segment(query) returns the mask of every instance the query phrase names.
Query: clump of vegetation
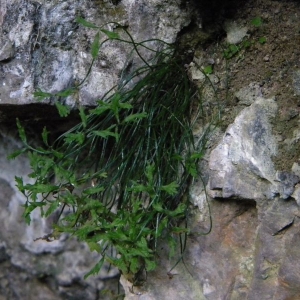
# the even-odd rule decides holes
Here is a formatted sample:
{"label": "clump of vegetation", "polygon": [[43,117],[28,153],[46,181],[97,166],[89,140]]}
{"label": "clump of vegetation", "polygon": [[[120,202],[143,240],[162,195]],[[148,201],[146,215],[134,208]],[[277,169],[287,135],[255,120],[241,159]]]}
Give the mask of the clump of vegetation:
{"label": "clump of vegetation", "polygon": [[[249,49],[251,46],[255,44],[255,40],[251,40],[250,42],[249,38],[245,39],[241,42],[237,44],[229,44],[225,45],[223,52],[223,55],[226,60],[230,59],[244,51]],[[251,25],[258,29],[262,27],[263,23],[263,21],[261,17],[256,17],[251,21]],[[264,36],[263,36],[258,39],[259,44],[264,45],[267,41],[266,37]]]}
{"label": "clump of vegetation", "polygon": [[252,19],[251,24],[252,25],[256,27],[261,27],[263,23],[262,18],[260,17],[254,17],[256,18]]}
{"label": "clump of vegetation", "polygon": [[[203,134],[202,138],[195,143],[193,129],[197,119],[201,118],[201,98],[198,94],[198,90],[188,78],[186,72],[172,45],[156,40],[161,46],[159,51],[149,47],[149,41],[136,43],[127,31],[123,29],[128,39],[121,38],[116,32],[108,31],[82,19],[78,19],[79,23],[97,31],[91,50],[93,63],[97,58],[101,45],[108,40],[114,40],[130,44],[143,63],[140,67],[124,78],[103,97],[97,101],[97,106],[89,110],[79,106],[81,122],[52,143],[49,142],[49,133],[45,127],[42,134],[44,146],[34,147],[28,143],[25,131],[19,120],[17,122],[19,133],[25,147],[11,155],[11,159],[24,152],[29,156],[32,173],[28,176],[33,179],[34,183],[25,183],[23,178],[16,177],[17,186],[26,198],[24,216],[29,224],[31,212],[37,208],[41,210],[42,216],[46,217],[59,210],[59,218],[51,236],[56,237],[63,233],[67,233],[87,243],[92,251],[96,251],[102,255],[101,261],[85,276],[98,273],[105,260],[117,267],[127,276],[134,275],[142,270],[153,271],[157,262],[156,252],[159,238],[165,237],[173,250],[178,236],[187,234],[189,230],[185,224],[189,204],[183,197],[192,179],[198,175],[197,164],[203,156],[209,127]],[[65,97],[75,93],[83,83],[53,95],[39,90],[35,95],[41,99],[51,96]],[[59,102],[55,102],[61,116],[66,116],[70,109]],[[151,52],[153,58],[147,62],[140,53],[140,49]],[[100,33],[107,35],[107,39],[100,43]]]}

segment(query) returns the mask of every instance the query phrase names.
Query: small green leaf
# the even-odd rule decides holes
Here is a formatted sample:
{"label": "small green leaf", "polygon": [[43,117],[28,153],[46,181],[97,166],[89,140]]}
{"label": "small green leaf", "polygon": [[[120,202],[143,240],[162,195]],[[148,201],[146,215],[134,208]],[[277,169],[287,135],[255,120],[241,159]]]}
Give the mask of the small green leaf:
{"label": "small green leaf", "polygon": [[80,132],[78,133],[69,133],[65,135],[64,141],[69,144],[73,142],[75,142],[81,145],[84,143],[85,137],[84,133]]}
{"label": "small green leaf", "polygon": [[145,174],[147,178],[149,183],[151,184],[153,180],[153,176],[155,169],[155,165],[153,164],[149,165],[151,164],[148,164],[145,171]]}
{"label": "small green leaf", "polygon": [[132,257],[130,260],[130,272],[133,272],[131,273],[136,274],[140,268],[140,264],[139,259],[138,257]]}
{"label": "small green leaf", "polygon": [[100,172],[102,171],[95,173],[93,174],[94,178],[107,178],[108,176],[107,172]]}
{"label": "small green leaf", "polygon": [[240,49],[237,45],[231,44],[230,44],[227,49],[225,49],[223,54],[226,59],[229,59],[236,55],[240,50]]}
{"label": "small green leaf", "polygon": [[55,101],[55,104],[58,110],[60,116],[63,117],[67,117],[70,113],[70,109],[69,107],[64,105],[57,101],[56,103]]}
{"label": "small green leaf", "polygon": [[27,144],[27,140],[25,130],[23,126],[22,128],[22,126],[18,118],[17,117],[16,121],[19,134],[20,137],[23,142],[23,143]]}
{"label": "small green leaf", "polygon": [[90,249],[91,252],[95,251],[99,253],[101,253],[102,249],[102,247],[98,244],[100,243],[93,242],[89,242],[88,245]]}
{"label": "small green leaf", "polygon": [[48,97],[54,96],[50,93],[44,92],[40,89],[37,89],[33,94],[35,98],[37,98],[38,101],[41,101],[45,99],[46,98],[50,98]]}
{"label": "small green leaf", "polygon": [[197,152],[193,153],[190,157],[190,159],[195,160],[195,159],[199,159],[203,158],[203,153],[201,152]]}
{"label": "small green leaf", "polygon": [[173,232],[171,233],[180,234],[184,233],[188,233],[191,231],[187,228],[183,227],[172,227],[171,231]]}
{"label": "small green leaf", "polygon": [[80,107],[79,110],[79,114],[84,128],[86,128],[87,124],[87,117],[86,115],[83,107]]}
{"label": "small green leaf", "polygon": [[84,19],[80,17],[77,17],[76,20],[76,22],[84,26],[85,27],[97,29],[100,27],[98,27],[94,24],[90,22],[89,22]]}
{"label": "small green leaf", "polygon": [[25,185],[25,189],[30,190],[36,193],[48,193],[56,191],[59,189],[59,186],[57,186],[49,184],[36,183],[34,184],[27,184]]}
{"label": "small green leaf", "polygon": [[59,159],[62,159],[64,156],[64,154],[55,150],[52,150],[52,154],[55,155],[53,156]]}
{"label": "small green leaf", "polygon": [[208,75],[213,73],[213,68],[210,64],[209,66],[206,66],[203,70],[204,74]]}
{"label": "small green leaf", "polygon": [[45,205],[47,204],[43,202],[33,202],[28,205],[28,203],[24,204],[25,210],[23,214],[23,218],[24,217],[27,224],[29,225],[31,220],[30,215],[32,211],[39,207],[41,208]]}
{"label": "small green leaf", "polygon": [[248,40],[245,40],[242,45],[245,49],[250,48],[251,44],[252,43]]}
{"label": "small green leaf", "polygon": [[48,136],[49,132],[47,131],[46,127],[43,128],[42,137],[44,144],[48,146]]}
{"label": "small green leaf", "polygon": [[46,212],[45,211],[44,217],[47,217],[51,215],[60,205],[59,201],[55,201],[53,202],[52,202]]}
{"label": "small green leaf", "polygon": [[119,117],[119,111],[120,105],[119,105],[121,97],[120,93],[116,93],[113,97],[111,101],[111,109],[114,113],[118,123],[120,122]]}
{"label": "small green leaf", "polygon": [[118,34],[118,33],[112,31],[104,30],[106,29],[101,29],[101,33],[102,32],[110,39],[118,39],[120,38]]}
{"label": "small green leaf", "polygon": [[105,256],[103,256],[99,262],[87,273],[84,275],[84,279],[88,278],[89,276],[98,274],[101,269],[103,265]]}
{"label": "small green leaf", "polygon": [[149,190],[150,189],[146,186],[141,184],[134,183],[134,184],[131,188],[127,189],[130,191],[137,192],[148,192]]}
{"label": "small green leaf", "polygon": [[88,188],[83,191],[83,194],[88,195],[96,194],[101,192],[104,191],[104,187],[90,187],[92,188]]}
{"label": "small green leaf", "polygon": [[152,206],[157,212],[163,212],[164,210],[161,203],[153,203]]}
{"label": "small green leaf", "polygon": [[147,113],[145,112],[141,113],[138,113],[127,116],[124,120],[124,122],[133,122],[131,121],[135,122],[146,117],[147,117]]}
{"label": "small green leaf", "polygon": [[110,109],[110,106],[106,103],[102,101],[98,101],[99,105],[99,106],[94,109],[90,110],[90,113],[94,115],[100,115],[104,112]]}
{"label": "small green leaf", "polygon": [[170,195],[176,195],[178,190],[178,186],[179,187],[177,183],[175,182],[173,182],[167,185],[162,186],[161,189],[161,190],[165,191]]}
{"label": "small green leaf", "polygon": [[261,17],[258,17],[254,18],[251,22],[251,24],[255,26],[256,27],[260,27],[261,26],[263,22]]}
{"label": "small green leaf", "polygon": [[179,161],[183,161],[183,157],[182,156],[178,154],[174,154],[172,157],[172,159]]}
{"label": "small green leaf", "polygon": [[23,178],[21,177],[15,176],[16,185],[21,192],[24,193],[25,189],[24,187]]}
{"label": "small green leaf", "polygon": [[196,177],[197,177],[198,173],[197,172],[197,168],[195,163],[193,162],[189,162],[185,164],[187,165],[185,166],[187,171],[191,176]]}
{"label": "small green leaf", "polygon": [[100,36],[99,32],[98,32],[95,37],[93,42],[91,46],[91,54],[93,59],[95,59],[98,55],[100,47]]}
{"label": "small green leaf", "polygon": [[[118,133],[113,132],[109,130],[100,130],[102,131],[97,130],[99,131],[92,131],[92,132],[94,135],[102,137],[106,139],[110,136],[115,137],[118,141],[119,136]],[[111,129],[111,128],[112,127],[108,128]]]}
{"label": "small green leaf", "polygon": [[165,211],[165,213],[169,216],[174,217],[183,216],[186,212],[187,207],[186,204],[182,203],[180,203],[178,207],[173,211]]}
{"label": "small green leaf", "polygon": [[27,225],[30,225],[31,220],[30,215],[31,210],[30,212],[30,210],[27,212],[29,206],[27,202],[26,202],[24,206],[25,209],[23,213],[23,216]]}
{"label": "small green leaf", "polygon": [[134,107],[130,104],[128,103],[119,103],[119,107],[123,109],[130,109]]}
{"label": "small green leaf", "polygon": [[146,269],[148,272],[153,270],[155,269],[157,265],[156,265],[155,261],[149,260],[150,259],[145,259]]}
{"label": "small green leaf", "polygon": [[12,160],[14,159],[25,152],[26,152],[27,149],[26,148],[22,148],[24,149],[17,150],[12,153],[11,154],[7,156],[7,159]]}
{"label": "small green leaf", "polygon": [[55,94],[55,96],[61,97],[65,98],[75,93],[75,89],[73,88],[69,88],[67,89],[66,89]]}
{"label": "small green leaf", "polygon": [[266,41],[266,37],[260,37],[259,40],[260,45],[261,44],[265,44],[267,40]]}
{"label": "small green leaf", "polygon": [[233,55],[234,54],[236,53],[240,50],[239,47],[237,45],[231,44],[230,46],[229,44],[229,49]]}

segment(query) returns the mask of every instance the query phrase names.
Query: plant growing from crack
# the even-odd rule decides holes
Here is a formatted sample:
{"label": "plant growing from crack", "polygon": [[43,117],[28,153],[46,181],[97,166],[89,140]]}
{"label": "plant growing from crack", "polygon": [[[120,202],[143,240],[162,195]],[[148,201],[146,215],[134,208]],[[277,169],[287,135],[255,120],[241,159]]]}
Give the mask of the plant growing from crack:
{"label": "plant growing from crack", "polygon": [[[120,38],[119,34],[103,29],[78,17],[78,23],[97,31],[91,50],[93,60],[84,80],[76,86],[54,94],[38,90],[35,94],[40,100],[49,97],[66,97],[76,93],[89,75],[103,43],[112,40],[129,44],[144,63],[97,101],[97,106],[90,110],[79,106],[80,123],[62,135],[54,143],[49,142],[49,133],[45,127],[42,133],[43,146],[35,147],[29,144],[22,123],[17,119],[18,130],[25,147],[9,156],[13,158],[23,153],[28,155],[32,171],[29,177],[33,179],[34,183],[25,183],[22,177],[16,177],[17,187],[26,197],[24,216],[28,224],[33,210],[40,208],[42,217],[47,217],[59,209],[59,219],[53,230],[52,237],[56,237],[63,233],[67,233],[87,243],[91,250],[100,253],[102,258],[86,276],[98,273],[105,261],[117,267],[135,283],[137,274],[142,270],[151,271],[156,267],[157,261],[156,253],[159,239],[166,237],[174,249],[177,237],[187,236],[189,230],[183,221],[187,218],[189,204],[184,195],[194,177],[198,176],[197,166],[204,153],[206,140],[211,127],[207,127],[202,136],[196,144],[194,139],[193,128],[202,111],[201,104],[197,89],[190,81],[172,45],[156,40],[162,45],[159,51],[147,46],[149,41],[135,42],[130,34],[118,24],[113,23],[124,31],[128,39]],[[56,100],[55,104],[61,116],[66,117],[71,109]],[[140,49],[146,50],[152,53],[152,59],[148,62],[140,53]],[[100,43],[100,33],[106,35],[107,39]]]}

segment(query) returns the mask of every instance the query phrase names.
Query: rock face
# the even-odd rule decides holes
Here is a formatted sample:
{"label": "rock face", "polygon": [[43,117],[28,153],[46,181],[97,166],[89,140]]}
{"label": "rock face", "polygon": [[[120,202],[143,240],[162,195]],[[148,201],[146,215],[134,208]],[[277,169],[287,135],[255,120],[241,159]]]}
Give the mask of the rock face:
{"label": "rock face", "polygon": [[[180,9],[176,1],[131,1],[127,0],[119,1],[109,1],[69,0],[65,1],[19,0],[10,1],[1,0],[0,15],[0,104],[18,105],[27,104],[35,102],[32,95],[37,88],[50,92],[55,93],[82,81],[85,77],[92,59],[90,52],[90,46],[97,31],[84,28],[76,22],[76,17],[83,17],[99,26],[112,22],[117,22],[128,29],[134,40],[138,42],[150,39],[161,39],[167,42],[174,42],[177,34],[189,21],[187,12]],[[131,54],[133,48],[124,43],[108,42],[103,45],[99,58],[94,67],[90,76],[83,86],[76,98],[70,97],[66,100],[69,105],[91,105],[117,83],[122,71],[134,58]],[[122,39],[130,40],[116,25],[111,23],[102,28],[120,33]],[[155,49],[155,40],[147,44]],[[102,34],[101,41],[107,38]]]}
{"label": "rock face", "polygon": [[[52,105],[53,99],[46,99],[41,105],[33,97],[33,92],[38,88],[51,93],[56,93],[81,81],[85,78],[92,60],[90,48],[96,32],[77,23],[75,17],[82,17],[100,26],[110,22],[117,22],[128,29],[134,40],[138,42],[150,39],[161,39],[167,42],[174,42],[178,33],[189,21],[188,10],[181,10],[177,1],[160,1],[156,0],[146,1],[110,1],[70,0],[65,1],[23,0],[0,0],[0,119],[1,125],[0,150],[0,299],[3,299],[112,299],[118,295],[118,270],[105,268],[98,276],[83,280],[83,276],[99,261],[100,257],[90,252],[87,246],[65,237],[51,242],[41,239],[51,231],[52,218],[42,219],[38,212],[34,212],[30,226],[26,225],[22,216],[24,199],[15,186],[15,176],[28,176],[30,169],[26,156],[14,161],[7,161],[7,155],[21,146],[16,133],[6,123],[15,123],[15,118],[20,117],[26,124],[51,123],[60,130],[64,130],[59,126],[56,110]],[[72,107],[80,105],[92,105],[119,81],[123,71],[128,66],[139,62],[127,43],[105,42],[100,50],[100,54],[88,78],[77,95],[65,99],[65,103]],[[129,36],[117,28],[116,24],[109,23],[102,28],[121,34],[121,38],[128,40]],[[155,50],[160,43],[153,40],[147,44]],[[106,38],[103,33],[101,41]]]}
{"label": "rock face", "polygon": [[[162,244],[160,256],[164,257],[162,265],[149,279],[143,288],[136,288],[135,294],[127,293],[126,299],[164,299],[168,297],[175,299],[254,299],[299,299],[300,294],[299,283],[299,269],[295,264],[298,254],[293,256],[298,246],[296,241],[299,229],[299,207],[295,200],[295,186],[300,180],[294,172],[276,172],[272,158],[277,152],[277,141],[272,132],[270,121],[276,114],[277,106],[275,100],[258,97],[252,105],[243,109],[226,131],[220,142],[211,152],[207,166],[209,180],[205,189],[208,195],[206,196],[201,182],[195,183],[191,191],[191,198],[201,211],[193,211],[190,216],[191,233],[188,240],[183,264],[174,267],[176,260],[168,260],[168,249]],[[123,277],[121,281],[127,292],[130,286]],[[209,214],[211,216],[213,224],[211,229]]]}
{"label": "rock face", "polygon": [[100,257],[90,252],[87,246],[65,237],[51,242],[42,239],[51,229],[51,218],[41,219],[38,210],[33,214],[30,227],[24,223],[23,212],[24,196],[18,192],[14,182],[14,175],[25,176],[31,171],[26,157],[22,157],[13,161],[8,161],[6,156],[21,145],[16,139],[17,137],[2,131],[0,138],[0,162],[1,166],[0,183],[0,293],[0,299],[49,299],[96,299],[102,292],[106,292],[101,299],[109,299],[118,288],[118,271],[112,268],[109,272],[105,268],[97,277],[90,277],[87,281],[83,281],[83,276],[99,261]]}
{"label": "rock face", "polygon": [[[270,99],[258,98],[249,108],[245,108],[239,115],[231,126],[227,129],[222,141],[211,153],[209,166],[210,170],[209,189],[210,196],[214,198],[236,198],[251,199],[255,200],[264,198],[273,199],[278,190],[275,175],[275,170],[272,162],[272,158],[276,153],[276,141],[271,132],[271,127],[268,121],[269,117],[274,117],[276,112],[276,104],[274,100]],[[252,188],[255,187],[255,192]]]}
{"label": "rock face", "polygon": [[[42,120],[62,129],[51,97],[38,104],[31,94],[38,88],[54,94],[83,80],[92,60],[90,50],[96,31],[81,26],[74,20],[79,16],[118,34],[125,39],[129,38],[119,27],[108,22],[117,22],[126,28],[135,41],[151,40],[146,44],[156,49],[161,44],[153,39],[161,39],[167,42],[174,42],[181,29],[191,32],[183,40],[194,47],[187,55],[194,53],[193,62],[186,66],[190,76],[203,92],[203,110],[210,112],[223,108],[222,126],[213,131],[209,141],[207,154],[201,163],[202,177],[195,181],[190,191],[191,208],[188,219],[190,231],[183,256],[180,251],[173,258],[169,258],[169,249],[164,240],[158,248],[159,267],[148,275],[144,286],[134,286],[121,276],[126,300],[151,300],[168,299],[181,300],[300,299],[300,250],[299,223],[300,188],[299,139],[300,51],[294,46],[299,38],[299,5],[291,1],[252,0],[237,15],[237,20],[225,20],[224,31],[217,34],[218,42],[212,42],[209,26],[201,32],[201,12],[193,11],[198,1],[154,0],[0,0],[0,267],[0,300],[79,299],[114,299],[117,295],[119,272],[106,266],[101,273],[84,281],[83,276],[100,258],[94,253],[90,253],[85,245],[64,236],[50,243],[42,238],[50,232],[55,216],[42,220],[37,210],[33,215],[30,227],[24,223],[22,206],[25,200],[15,186],[15,176],[26,176],[30,171],[26,156],[10,162],[6,156],[22,146],[11,124],[18,116],[34,127]],[[102,47],[90,75],[78,93],[63,100],[73,108],[79,105],[91,106],[120,80],[127,69],[138,65],[139,61],[128,44],[107,41]],[[260,24],[251,28],[251,19],[262,16]],[[227,38],[219,51],[218,44],[226,32]],[[202,9],[209,5],[209,1],[200,1]],[[141,54],[150,59],[148,52],[141,49]],[[219,1],[211,1],[215,9]],[[194,132],[197,136],[205,126]],[[218,97],[226,104],[216,102]]]}

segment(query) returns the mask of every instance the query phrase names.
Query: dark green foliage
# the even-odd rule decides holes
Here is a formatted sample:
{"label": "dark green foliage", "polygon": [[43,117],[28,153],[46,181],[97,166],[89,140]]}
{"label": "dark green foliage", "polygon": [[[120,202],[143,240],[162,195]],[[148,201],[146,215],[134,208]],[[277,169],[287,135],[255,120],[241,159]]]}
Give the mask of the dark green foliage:
{"label": "dark green foliage", "polygon": [[252,25],[256,27],[258,27],[262,26],[263,22],[261,17],[255,17],[251,22]]}
{"label": "dark green foliage", "polygon": [[[146,46],[147,42],[135,43],[127,31],[130,40],[120,40],[118,34],[100,28],[91,47],[93,62],[97,57],[100,47],[100,32],[104,33],[110,39],[115,39],[132,44],[133,48],[144,62],[139,52],[142,47],[153,53],[153,60],[144,64],[105,95],[94,109],[88,110],[79,107],[81,122],[60,137],[50,145],[48,141],[48,133],[45,128],[42,134],[44,146],[36,149],[28,145],[25,132],[19,121],[17,123],[21,139],[26,147],[11,157],[27,152],[33,172],[29,176],[34,179],[34,183],[24,184],[22,178],[16,177],[17,187],[27,198],[24,215],[30,223],[30,213],[36,208],[40,208],[43,216],[48,216],[56,210],[60,209],[60,218],[54,229],[53,236],[63,233],[68,233],[87,243],[92,251],[97,251],[103,257],[99,262],[87,275],[98,273],[105,260],[116,266],[125,274],[136,274],[144,267],[148,272],[156,267],[156,249],[158,239],[164,236],[170,241],[170,248],[174,250],[175,236],[188,234],[188,229],[180,223],[187,215],[188,203],[182,199],[193,177],[198,176],[197,165],[203,155],[206,138],[206,133],[196,146],[193,131],[195,116],[199,116],[201,106],[197,90],[189,80],[185,70],[171,46],[160,41],[163,47],[158,52]],[[64,118],[69,112],[69,108],[56,101],[60,115]],[[79,86],[50,96],[65,97],[74,92]],[[78,19],[79,23],[90,28],[99,29],[98,27],[82,19]],[[36,94],[40,99],[50,95],[39,90]]]}
{"label": "dark green foliage", "polygon": [[259,43],[263,45],[264,44],[265,44],[267,40],[266,37],[260,37],[259,39]]}
{"label": "dark green foliage", "polygon": [[[228,60],[232,58],[238,54],[245,51],[246,50],[250,50],[251,46],[255,44],[255,40],[250,40],[247,38],[237,44],[229,44],[225,45],[223,53],[224,58]],[[258,29],[263,26],[263,21],[261,17],[256,17],[251,21],[251,25],[257,28]],[[263,36],[258,39],[258,42],[262,45],[266,43],[267,41],[266,37]]]}

